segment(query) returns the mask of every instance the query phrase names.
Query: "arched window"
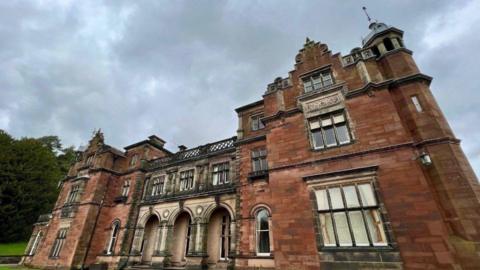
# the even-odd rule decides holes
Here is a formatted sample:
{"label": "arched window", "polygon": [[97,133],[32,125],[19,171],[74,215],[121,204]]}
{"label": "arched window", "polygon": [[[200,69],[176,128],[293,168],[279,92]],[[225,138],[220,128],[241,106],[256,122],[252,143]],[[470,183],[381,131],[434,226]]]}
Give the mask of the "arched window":
{"label": "arched window", "polygon": [[30,256],[34,255],[43,235],[43,233],[42,232],[38,232],[33,243],[29,253]]}
{"label": "arched window", "polygon": [[111,235],[107,250],[107,255],[109,255],[113,253],[114,252],[115,244],[117,239],[120,226],[120,225],[119,221],[116,221],[112,223],[111,231]]}
{"label": "arched window", "polygon": [[269,212],[265,209],[261,209],[256,212],[255,218],[256,228],[256,252],[258,256],[270,256],[270,239],[269,216]]}

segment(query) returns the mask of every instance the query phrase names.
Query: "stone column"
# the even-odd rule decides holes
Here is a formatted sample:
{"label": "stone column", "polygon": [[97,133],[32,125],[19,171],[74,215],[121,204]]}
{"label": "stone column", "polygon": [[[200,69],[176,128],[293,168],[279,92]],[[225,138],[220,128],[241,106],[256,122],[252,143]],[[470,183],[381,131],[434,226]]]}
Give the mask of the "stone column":
{"label": "stone column", "polygon": [[144,228],[137,228],[137,229],[135,232],[134,239],[132,245],[132,247],[130,253],[133,255],[139,255],[143,239],[144,233]]}
{"label": "stone column", "polygon": [[236,253],[236,222],[232,221],[230,223],[230,254],[228,255],[235,255]]}
{"label": "stone column", "polygon": [[163,232],[163,238],[164,238],[161,245],[162,246],[162,250],[165,257],[163,261],[164,266],[170,266],[171,264],[171,257],[172,255],[171,250],[173,243],[173,225],[165,224]]}
{"label": "stone column", "polygon": [[395,49],[401,48],[401,47],[397,39],[395,38],[390,38],[391,41]]}
{"label": "stone column", "polygon": [[158,240],[156,250],[158,251],[158,255],[161,256],[166,256],[165,249],[166,251],[166,245],[168,230],[168,225],[164,222],[163,222],[159,225],[158,230]]}
{"label": "stone column", "polygon": [[383,42],[381,42],[377,45],[377,49],[378,48],[381,55],[385,54],[387,51]]}

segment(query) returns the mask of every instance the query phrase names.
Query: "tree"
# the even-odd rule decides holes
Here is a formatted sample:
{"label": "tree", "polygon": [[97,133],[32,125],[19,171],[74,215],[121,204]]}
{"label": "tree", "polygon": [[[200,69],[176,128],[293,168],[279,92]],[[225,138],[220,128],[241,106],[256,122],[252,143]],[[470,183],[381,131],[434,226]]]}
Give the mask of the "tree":
{"label": "tree", "polygon": [[37,139],[29,138],[15,139],[0,129],[0,220],[0,242],[10,242],[28,239],[31,232],[31,226],[41,214],[50,212],[58,193],[57,184],[66,174],[75,157],[73,147],[63,149],[57,136],[48,136]]}

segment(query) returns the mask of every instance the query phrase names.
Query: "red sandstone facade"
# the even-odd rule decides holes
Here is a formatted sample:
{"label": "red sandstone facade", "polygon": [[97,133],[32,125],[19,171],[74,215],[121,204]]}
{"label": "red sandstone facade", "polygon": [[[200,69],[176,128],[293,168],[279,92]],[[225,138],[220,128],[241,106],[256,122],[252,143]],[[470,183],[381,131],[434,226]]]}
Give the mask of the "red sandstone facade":
{"label": "red sandstone facade", "polygon": [[[374,22],[361,48],[356,48],[347,56],[331,53],[326,45],[308,40],[295,58],[295,66],[286,79],[278,78],[268,87],[261,100],[238,108],[239,126],[237,137],[173,154],[163,148],[164,142],[157,137],[127,147],[124,153],[104,144],[99,133],[65,180],[51,218],[42,217],[36,225],[24,260],[24,264],[46,268],[79,268],[107,263],[110,268],[135,268],[141,265],[164,269],[344,269],[480,269],[480,209],[478,180],[428,87],[432,79],[418,70],[411,52],[403,43],[401,30]],[[69,228],[57,257],[54,248],[61,228]],[[190,169],[194,174],[192,188],[185,191],[182,182]],[[169,179],[158,195],[152,184],[153,179]],[[79,185],[80,195],[73,203],[68,198],[74,185]],[[228,180],[219,185],[218,170],[227,170]],[[112,225],[121,224],[112,248]],[[129,191],[121,196],[125,179],[129,181]]]}

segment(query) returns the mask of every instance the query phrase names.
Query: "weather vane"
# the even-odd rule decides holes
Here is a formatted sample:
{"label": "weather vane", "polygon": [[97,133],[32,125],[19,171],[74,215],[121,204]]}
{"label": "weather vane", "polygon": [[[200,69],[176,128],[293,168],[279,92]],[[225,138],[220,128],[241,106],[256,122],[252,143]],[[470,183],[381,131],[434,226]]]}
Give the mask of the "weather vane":
{"label": "weather vane", "polygon": [[371,23],[371,18],[368,13],[367,10],[367,9],[364,5],[362,8],[366,15],[369,23]]}

